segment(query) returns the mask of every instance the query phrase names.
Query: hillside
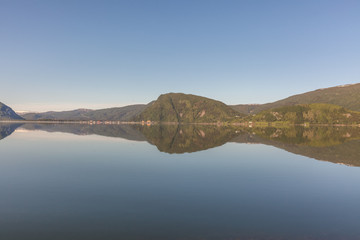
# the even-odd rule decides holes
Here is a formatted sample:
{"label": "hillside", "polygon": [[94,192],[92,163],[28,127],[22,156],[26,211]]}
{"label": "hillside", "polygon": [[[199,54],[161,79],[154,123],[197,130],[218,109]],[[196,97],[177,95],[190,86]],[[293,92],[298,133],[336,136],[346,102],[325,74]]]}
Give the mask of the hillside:
{"label": "hillside", "polygon": [[137,115],[148,106],[144,104],[139,104],[137,105],[131,105],[123,107],[103,109],[97,110],[81,109],[69,111],[56,112],[34,113],[28,113],[21,116],[27,120],[45,120],[43,119],[50,120],[96,120],[119,121],[128,121],[132,119]]}
{"label": "hillside", "polygon": [[160,95],[158,99],[147,107],[140,115],[135,118],[136,121],[147,120],[162,122],[199,122],[208,123],[222,121],[228,121],[238,115],[242,115],[223,103],[218,101],[207,98],[189,94],[177,93],[170,93],[166,94]]}
{"label": "hillside", "polygon": [[360,111],[360,83],[356,84],[353,84],[334,87],[321,89],[301,94],[296,95],[271,103],[255,105],[250,105],[242,104],[230,106],[235,110],[247,114],[255,114],[268,109],[276,108],[284,106],[289,106],[301,104],[324,103],[337,105],[355,111]]}
{"label": "hillside", "polygon": [[291,123],[294,124],[308,123],[317,124],[360,124],[360,112],[351,111],[339,106],[334,105],[330,104],[316,103],[317,104],[305,104],[292,106],[288,106],[276,108],[264,111],[256,115],[251,117],[251,120],[257,122],[274,122],[278,121]]}
{"label": "hillside", "polygon": [[11,108],[4,104],[0,102],[0,120],[23,120],[23,118],[21,117],[12,110]]}

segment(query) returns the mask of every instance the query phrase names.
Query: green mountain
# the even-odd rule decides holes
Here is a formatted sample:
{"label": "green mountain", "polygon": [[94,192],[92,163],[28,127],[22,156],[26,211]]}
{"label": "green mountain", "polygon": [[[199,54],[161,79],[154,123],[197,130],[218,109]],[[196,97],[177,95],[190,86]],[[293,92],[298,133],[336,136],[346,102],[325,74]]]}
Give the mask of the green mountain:
{"label": "green mountain", "polygon": [[296,95],[271,103],[255,105],[243,104],[230,106],[235,110],[246,114],[255,114],[268,109],[276,108],[284,106],[289,106],[301,104],[324,103],[337,105],[355,111],[360,111],[360,83],[356,84],[353,84],[334,87],[321,89],[301,94]]}
{"label": "green mountain", "polygon": [[177,93],[169,93],[158,96],[160,97],[148,106],[140,115],[134,119],[138,121],[145,120],[145,121],[149,120],[159,122],[184,122],[182,123],[197,122],[208,123],[222,121],[227,121],[232,119],[237,116],[243,116],[243,114],[237,112],[228,106],[221,102],[207,98],[189,94]]}
{"label": "green mountain", "polygon": [[250,118],[252,121],[259,122],[277,122],[275,121],[287,122],[293,124],[311,123],[312,124],[360,124],[360,112],[351,111],[339,106],[330,104],[317,103],[315,104],[306,104],[291,106],[286,106],[267,110],[255,115]]}
{"label": "green mountain", "polygon": [[21,117],[12,110],[11,108],[4,104],[0,102],[0,120],[23,120],[23,118]]}
{"label": "green mountain", "polygon": [[56,112],[50,111],[52,112],[38,113],[28,113],[21,116],[27,120],[94,120],[98,121],[98,120],[102,121],[106,120],[107,121],[128,121],[132,119],[146,108],[147,105],[143,104],[139,104],[137,105],[131,105],[123,107],[103,109],[97,110],[81,109],[69,111]]}

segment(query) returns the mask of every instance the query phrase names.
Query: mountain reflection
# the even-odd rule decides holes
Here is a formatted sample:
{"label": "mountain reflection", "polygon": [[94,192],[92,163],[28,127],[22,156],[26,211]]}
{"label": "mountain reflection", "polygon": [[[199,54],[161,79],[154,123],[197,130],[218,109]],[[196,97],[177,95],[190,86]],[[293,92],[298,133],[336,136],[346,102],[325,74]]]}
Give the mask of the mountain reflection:
{"label": "mountain reflection", "polygon": [[0,123],[0,140],[1,140],[12,134],[16,129],[22,125],[23,124],[18,124],[4,123]]}
{"label": "mountain reflection", "polygon": [[360,167],[360,128],[354,127],[313,127],[309,128],[299,127],[277,128],[272,127],[262,128],[247,128],[231,126],[199,125],[154,125],[150,126],[134,125],[98,125],[74,124],[0,124],[0,140],[12,134],[16,128],[20,127],[28,130],[40,130],[50,132],[63,132],[81,135],[97,135],[120,138],[135,141],[146,141],[157,147],[159,151],[173,154],[190,153],[208,149],[220,146],[228,142],[239,143],[249,143],[270,145],[287,151],[296,154],[320,160]]}
{"label": "mountain reflection", "polygon": [[208,149],[223,145],[238,135],[238,133],[232,128],[210,125],[155,125],[153,126],[135,126],[139,131],[143,133],[149,143],[156,145],[159,151],[169,153],[189,153]]}
{"label": "mountain reflection", "polygon": [[[246,141],[248,142],[265,144],[280,148],[292,153],[320,160],[354,166],[360,166],[360,129],[357,127],[314,127],[310,128],[298,127],[293,127],[289,128],[255,128],[250,131]],[[231,141],[234,142],[244,142],[243,137],[237,137]]]}
{"label": "mountain reflection", "polygon": [[146,138],[139,131],[135,129],[130,125],[101,125],[103,124],[98,125],[78,124],[57,124],[47,123],[45,124],[25,124],[21,127],[27,130],[38,130],[50,132],[57,132],[70,133],[78,135],[97,135],[110,137],[121,138],[134,141],[146,141]]}

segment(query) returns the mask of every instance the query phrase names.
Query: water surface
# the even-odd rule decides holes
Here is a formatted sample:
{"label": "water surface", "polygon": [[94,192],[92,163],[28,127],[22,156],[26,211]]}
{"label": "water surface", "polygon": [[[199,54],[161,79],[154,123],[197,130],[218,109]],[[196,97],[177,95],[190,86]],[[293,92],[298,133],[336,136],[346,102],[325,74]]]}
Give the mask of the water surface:
{"label": "water surface", "polygon": [[360,153],[359,128],[335,128],[247,129],[210,126],[114,126],[65,125],[42,124],[38,125],[0,125],[0,190],[2,194],[0,201],[0,239],[360,239],[360,192],[357,185],[360,181]]}

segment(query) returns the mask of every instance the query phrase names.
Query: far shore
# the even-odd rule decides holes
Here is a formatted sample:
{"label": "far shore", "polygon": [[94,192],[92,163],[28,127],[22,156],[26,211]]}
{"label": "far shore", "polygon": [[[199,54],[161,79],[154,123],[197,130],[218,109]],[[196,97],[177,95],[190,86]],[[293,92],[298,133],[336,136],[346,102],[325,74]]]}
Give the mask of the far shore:
{"label": "far shore", "polygon": [[278,122],[274,123],[270,122],[213,122],[209,123],[191,122],[166,122],[144,121],[97,121],[91,120],[87,121],[73,120],[0,120],[0,123],[20,123],[25,124],[29,123],[36,124],[75,124],[98,125],[144,125],[148,126],[155,125],[205,125],[226,126],[230,126],[255,127],[290,127],[294,126],[313,127],[360,127],[360,124],[325,124],[317,123],[309,124],[311,123],[298,124],[284,123]]}

